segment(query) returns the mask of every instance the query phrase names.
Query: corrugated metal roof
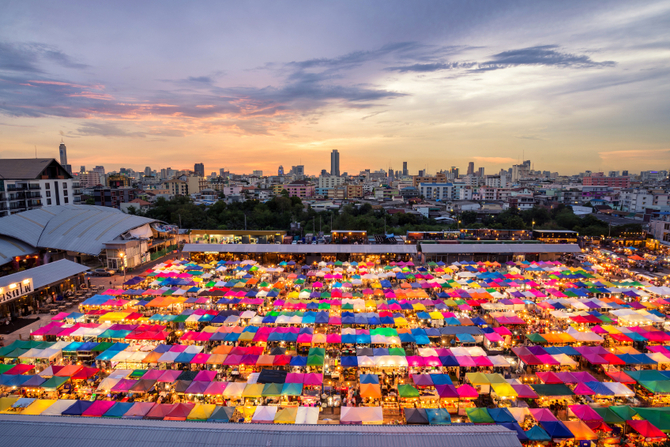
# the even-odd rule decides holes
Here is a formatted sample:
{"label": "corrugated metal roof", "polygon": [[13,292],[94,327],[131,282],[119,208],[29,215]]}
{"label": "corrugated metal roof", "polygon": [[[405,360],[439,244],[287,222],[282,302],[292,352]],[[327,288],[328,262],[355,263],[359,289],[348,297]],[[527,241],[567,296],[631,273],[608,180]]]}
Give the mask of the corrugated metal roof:
{"label": "corrugated metal roof", "polygon": [[[59,164],[54,158],[33,158],[31,159],[4,159],[0,160],[0,178],[11,180],[26,180],[37,179],[47,166],[53,162],[53,163]],[[71,176],[68,172],[67,175],[71,178]]]}
{"label": "corrugated metal roof", "polygon": [[86,205],[59,205],[32,210],[0,218],[0,234],[15,238],[36,247],[64,250],[93,255],[98,255],[103,248],[103,244],[112,240],[132,229],[157,220],[126,214],[114,208]]}
{"label": "corrugated metal roof", "polygon": [[365,245],[343,244],[322,244],[318,245],[314,244],[254,244],[185,244],[183,252],[203,252],[236,253],[272,253],[295,254],[325,253],[368,254],[416,254],[417,250],[415,245]]}
{"label": "corrugated metal roof", "polygon": [[3,265],[11,261],[15,256],[23,256],[37,252],[36,248],[18,240],[0,235],[0,265]]}
{"label": "corrugated metal roof", "polygon": [[360,447],[521,447],[515,432],[497,425],[408,426],[297,425],[267,424],[229,424],[220,423],[78,418],[10,415],[0,415],[0,445],[22,447],[34,445],[47,445],[51,447],[139,447],[167,447],[189,445],[207,446],[316,447]]}
{"label": "corrugated metal roof", "polygon": [[424,254],[476,254],[480,253],[495,254],[501,253],[505,254],[512,253],[578,253],[582,251],[579,246],[575,244],[422,244],[421,249]]}
{"label": "corrugated metal roof", "polygon": [[83,265],[64,259],[5,276],[0,277],[0,287],[4,287],[10,284],[18,282],[29,278],[33,278],[33,288],[36,289],[49,285],[67,278],[89,270],[89,268]]}

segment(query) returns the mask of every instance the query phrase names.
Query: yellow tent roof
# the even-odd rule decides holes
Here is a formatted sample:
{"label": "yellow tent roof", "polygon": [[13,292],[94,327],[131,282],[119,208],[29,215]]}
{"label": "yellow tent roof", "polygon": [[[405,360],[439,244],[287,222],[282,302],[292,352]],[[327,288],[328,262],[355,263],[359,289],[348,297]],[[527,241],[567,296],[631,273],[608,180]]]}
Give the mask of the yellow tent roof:
{"label": "yellow tent roof", "polygon": [[264,385],[265,384],[247,384],[242,394],[243,397],[250,397],[252,398],[257,397],[261,397],[263,391]]}
{"label": "yellow tent roof", "polygon": [[187,417],[187,420],[207,420],[211,415],[214,411],[217,405],[211,404],[203,404],[197,403],[193,408]]}
{"label": "yellow tent roof", "polygon": [[493,383],[491,386],[496,394],[501,397],[517,397],[518,393],[514,389],[509,383]]}
{"label": "yellow tent roof", "polygon": [[505,379],[501,374],[496,373],[494,374],[485,374],[486,377],[491,384],[498,383],[508,383]]}
{"label": "yellow tent roof", "polygon": [[469,380],[471,384],[476,385],[487,385],[491,384],[488,378],[485,374],[477,372],[478,373],[466,373],[466,378]]}
{"label": "yellow tent roof", "polygon": [[0,412],[4,412],[5,411],[13,405],[18,399],[18,397],[3,397],[5,398],[0,398]]}
{"label": "yellow tent roof", "polygon": [[274,419],[274,423],[294,424],[296,420],[297,415],[298,407],[287,407],[277,411]]}
{"label": "yellow tent roof", "polygon": [[46,399],[37,399],[26,408],[21,414],[28,415],[39,415],[48,408],[58,400]]}

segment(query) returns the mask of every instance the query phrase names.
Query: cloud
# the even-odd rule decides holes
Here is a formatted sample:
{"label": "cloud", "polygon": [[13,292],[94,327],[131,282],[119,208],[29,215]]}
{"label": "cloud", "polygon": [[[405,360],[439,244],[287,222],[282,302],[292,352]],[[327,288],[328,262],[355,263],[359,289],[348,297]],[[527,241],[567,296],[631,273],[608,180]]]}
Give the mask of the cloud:
{"label": "cloud", "polygon": [[420,63],[409,65],[386,67],[386,71],[425,73],[447,70],[468,69],[472,72],[484,72],[518,66],[533,65],[551,66],[575,68],[597,68],[612,67],[617,64],[612,61],[595,62],[589,56],[573,54],[559,51],[557,45],[538,46],[511,50],[495,54],[488,61],[480,62],[466,61],[448,62],[438,61],[427,63]]}
{"label": "cloud", "polygon": [[44,73],[43,64],[51,62],[66,68],[81,69],[87,68],[87,65],[75,62],[72,58],[53,46],[39,43],[18,43],[0,42],[0,70],[29,73]]}
{"label": "cloud", "polygon": [[493,55],[490,60],[479,64],[477,70],[482,71],[494,70],[516,66],[533,65],[551,66],[575,68],[597,68],[612,67],[617,64],[612,61],[595,62],[589,56],[567,53],[558,51],[558,45],[544,45],[506,51]]}
{"label": "cloud", "polygon": [[611,151],[604,151],[598,152],[599,157],[604,161],[636,160],[661,160],[665,161],[670,159],[670,149],[653,150],[633,150]]}
{"label": "cloud", "polygon": [[474,156],[474,160],[481,163],[500,164],[507,164],[514,163],[518,160],[508,157],[494,157],[478,156]]}
{"label": "cloud", "polygon": [[521,135],[516,137],[519,139],[531,140],[540,141],[544,141],[544,139],[537,136],[531,135]]}
{"label": "cloud", "polygon": [[77,134],[85,136],[121,137],[138,138],[144,138],[148,135],[144,132],[129,132],[124,130],[113,124],[107,123],[99,123],[91,122],[85,124],[77,129]]}
{"label": "cloud", "polygon": [[451,63],[438,63],[416,64],[405,66],[389,67],[384,70],[391,71],[395,71],[403,73],[408,72],[431,72],[445,70],[449,70],[459,68],[469,68],[477,64],[473,62],[453,62]]}

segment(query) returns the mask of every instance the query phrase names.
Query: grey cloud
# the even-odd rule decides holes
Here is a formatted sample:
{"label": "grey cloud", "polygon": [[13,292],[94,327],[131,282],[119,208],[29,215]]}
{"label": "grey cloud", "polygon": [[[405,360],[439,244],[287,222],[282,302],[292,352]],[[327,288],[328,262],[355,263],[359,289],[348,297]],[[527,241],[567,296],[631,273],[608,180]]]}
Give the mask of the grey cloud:
{"label": "grey cloud", "polygon": [[52,62],[67,68],[82,69],[87,67],[87,65],[75,62],[72,58],[56,48],[49,45],[38,43],[16,43],[0,42],[0,70],[30,73],[44,73],[42,66],[45,62]]}
{"label": "grey cloud", "polygon": [[477,64],[473,62],[453,62],[451,63],[438,63],[416,64],[405,66],[389,67],[384,70],[391,71],[395,71],[403,73],[408,72],[433,72],[437,71],[454,69],[459,68],[469,68]]}
{"label": "grey cloud", "polygon": [[599,62],[593,61],[588,55],[580,55],[562,52],[556,49],[560,48],[556,45],[545,45],[506,51],[493,55],[490,60],[479,64],[478,69],[484,71],[524,65],[537,65],[554,66],[576,68],[596,68],[611,67],[617,64],[613,61],[607,61]]}
{"label": "grey cloud", "polygon": [[210,84],[213,82],[212,78],[211,78],[207,76],[200,76],[198,77],[188,77],[186,80],[189,82],[193,82],[206,84]]}
{"label": "grey cloud", "polygon": [[77,129],[77,133],[84,136],[120,137],[141,138],[145,138],[148,134],[144,132],[129,132],[124,130],[113,124],[105,123],[100,123],[90,122]]}

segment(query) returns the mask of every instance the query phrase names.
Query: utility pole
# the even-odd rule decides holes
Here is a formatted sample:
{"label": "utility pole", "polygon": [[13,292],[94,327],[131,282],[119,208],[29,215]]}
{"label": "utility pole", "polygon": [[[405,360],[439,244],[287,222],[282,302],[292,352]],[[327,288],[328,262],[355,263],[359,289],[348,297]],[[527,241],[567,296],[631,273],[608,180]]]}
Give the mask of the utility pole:
{"label": "utility pole", "polygon": [[244,215],[245,227],[245,232],[247,229],[247,217],[245,213]]}

